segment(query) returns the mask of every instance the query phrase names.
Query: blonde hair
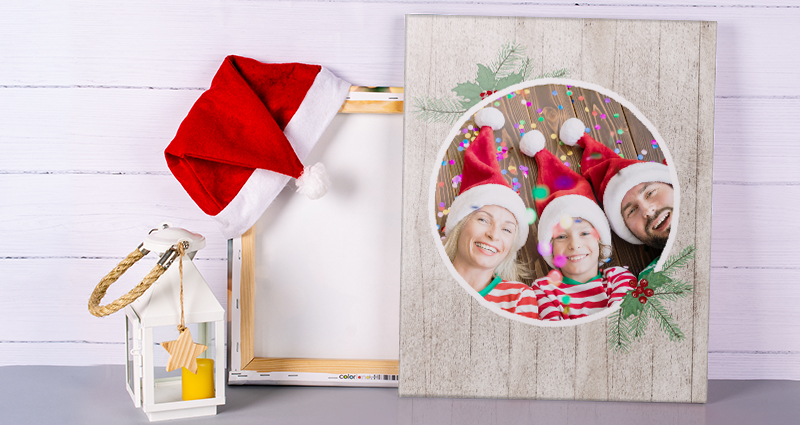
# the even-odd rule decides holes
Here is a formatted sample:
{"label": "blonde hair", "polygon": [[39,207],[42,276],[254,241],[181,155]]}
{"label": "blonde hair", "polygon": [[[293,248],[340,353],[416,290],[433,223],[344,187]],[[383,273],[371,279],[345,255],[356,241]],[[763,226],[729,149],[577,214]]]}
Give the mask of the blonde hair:
{"label": "blonde hair", "polygon": [[602,267],[612,256],[612,249],[611,245],[604,244],[598,240],[600,248],[599,261],[599,266]]}
{"label": "blonde hair", "polygon": [[[505,259],[495,268],[495,274],[505,281],[514,281],[518,282],[522,279],[530,278],[531,274],[527,266],[518,260],[519,247],[512,252],[509,252]],[[465,217],[449,230],[449,235],[443,242],[445,251],[452,263],[458,252],[458,240],[465,224],[477,211],[477,209]]]}

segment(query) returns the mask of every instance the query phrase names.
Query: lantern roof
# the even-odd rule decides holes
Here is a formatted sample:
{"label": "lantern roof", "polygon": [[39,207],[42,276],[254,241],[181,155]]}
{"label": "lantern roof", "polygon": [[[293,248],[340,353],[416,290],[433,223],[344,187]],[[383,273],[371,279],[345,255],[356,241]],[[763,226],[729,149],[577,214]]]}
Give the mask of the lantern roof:
{"label": "lantern roof", "polygon": [[159,227],[146,236],[143,242],[143,247],[150,251],[162,253],[168,250],[179,241],[184,241],[188,243],[186,252],[190,254],[204,248],[206,244],[203,236],[178,227],[171,227],[170,222],[163,222]]}
{"label": "lantern roof", "polygon": [[[181,319],[179,260],[176,259],[161,277],[139,298],[130,305],[140,320],[143,327],[178,325]],[[183,294],[185,323],[191,323],[210,322],[224,319],[224,310],[199,272],[188,256],[184,254],[183,263]]]}

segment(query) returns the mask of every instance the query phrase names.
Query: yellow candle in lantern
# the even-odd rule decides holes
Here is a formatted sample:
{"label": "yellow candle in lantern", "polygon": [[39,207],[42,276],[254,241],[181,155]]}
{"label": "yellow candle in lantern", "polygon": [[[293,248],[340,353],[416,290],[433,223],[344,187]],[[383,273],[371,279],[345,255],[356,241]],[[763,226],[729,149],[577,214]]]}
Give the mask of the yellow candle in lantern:
{"label": "yellow candle in lantern", "polygon": [[194,374],[186,368],[182,368],[182,396],[183,400],[195,400],[215,397],[214,380],[214,359],[197,358],[197,373]]}

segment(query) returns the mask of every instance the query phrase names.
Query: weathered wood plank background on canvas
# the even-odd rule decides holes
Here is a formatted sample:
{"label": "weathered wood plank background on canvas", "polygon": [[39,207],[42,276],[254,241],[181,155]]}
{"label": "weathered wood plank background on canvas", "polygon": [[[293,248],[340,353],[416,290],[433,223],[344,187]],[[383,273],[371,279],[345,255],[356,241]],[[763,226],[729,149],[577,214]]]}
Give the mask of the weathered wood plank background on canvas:
{"label": "weathered wood plank background on canvas", "polygon": [[[27,364],[78,365],[124,363],[124,340],[121,318],[96,319],[86,312],[86,300],[96,282],[136,246],[154,223],[167,219],[206,236],[208,244],[194,261],[222,303],[226,305],[226,244],[212,221],[202,214],[168,171],[162,154],[190,107],[207,87],[225,55],[240,54],[268,62],[320,63],[355,85],[402,86],[404,81],[404,20],[407,13],[630,19],[700,20],[717,21],[717,94],[705,93],[702,102],[716,102],[714,165],[714,207],[711,258],[711,290],[709,326],[709,379],[800,379],[800,311],[776,306],[776,293],[788,306],[800,303],[796,274],[799,268],[792,235],[800,234],[798,221],[785,219],[800,214],[800,137],[785,126],[800,114],[800,60],[794,52],[800,35],[800,8],[793,0],[689,0],[676,4],[662,0],[574,1],[487,0],[480,2],[388,1],[233,1],[181,0],[162,2],[5,0],[0,5],[0,274],[0,365]],[[581,69],[610,81],[615,73],[652,75],[645,56],[637,68],[615,70],[617,52]],[[536,394],[535,370],[521,361],[528,354],[512,350],[510,372],[535,378],[517,383],[516,393]],[[110,298],[120,295],[153,265],[149,257],[111,288]],[[515,340],[537,337],[527,326],[515,325],[509,330]],[[586,52],[605,43],[601,26],[596,39],[587,38],[579,47]],[[569,34],[543,34],[549,41]],[[641,108],[650,107],[639,99],[629,99]],[[711,164],[710,153],[697,162]],[[594,377],[591,385],[609,385]],[[543,69],[554,65],[542,58]]]}
{"label": "weathered wood plank background on canvas", "polygon": [[[693,244],[703,254],[709,251],[711,164],[698,162],[713,146],[713,104],[703,100],[714,93],[716,30],[715,22],[640,21],[530,18],[492,18],[419,15],[407,17],[406,46],[406,116],[404,134],[403,226],[401,308],[400,394],[407,396],[527,398],[706,402],[708,321],[709,261],[707,255],[701,256],[678,276],[694,285],[693,295],[674,304],[676,320],[687,336],[681,342],[672,342],[651,323],[643,340],[634,343],[630,353],[610,352],[607,346],[607,319],[562,328],[526,326],[485,309],[454,280],[439,255],[437,236],[431,234],[433,213],[430,209],[431,174],[441,166],[440,150],[454,127],[446,123],[430,123],[414,117],[413,104],[417,98],[444,96],[461,82],[473,80],[479,65],[497,62],[498,48],[509,42],[520,43],[533,61],[531,75],[539,75],[562,69],[569,69],[569,77],[609,89],[633,104],[654,125],[671,153],[680,186],[680,217],[672,255]],[[576,114],[565,91],[554,88],[552,97],[561,95],[559,112],[565,116],[548,123],[554,136],[563,121]],[[568,148],[550,140],[548,148],[560,155],[569,155]],[[598,63],[607,63],[612,72],[598,72]],[[503,136],[512,145],[517,141]]]}

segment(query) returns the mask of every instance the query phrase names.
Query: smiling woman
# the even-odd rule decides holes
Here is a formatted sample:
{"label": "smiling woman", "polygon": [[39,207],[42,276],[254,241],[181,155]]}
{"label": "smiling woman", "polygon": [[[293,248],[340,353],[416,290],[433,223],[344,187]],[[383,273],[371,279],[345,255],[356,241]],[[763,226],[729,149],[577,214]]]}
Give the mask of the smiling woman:
{"label": "smiling woman", "polygon": [[518,260],[519,247],[514,247],[514,241],[518,233],[518,223],[513,214],[505,208],[497,205],[485,205],[467,216],[455,225],[445,241],[445,250],[456,271],[478,295],[488,302],[494,304],[502,310],[532,319],[539,319],[537,294],[527,285],[518,281],[523,277],[529,277],[528,269]]}
{"label": "smiling woman", "polygon": [[513,215],[505,208],[495,205],[486,205],[466,217],[459,222],[451,233],[445,244],[445,249],[456,270],[475,291],[481,291],[487,286],[495,274],[506,280],[518,280],[521,275],[525,274],[521,265],[516,261],[517,249],[511,252],[518,225]]}
{"label": "smiling woman", "polygon": [[528,234],[527,211],[521,197],[505,182],[494,151],[494,129],[502,128],[505,119],[498,109],[486,108],[475,114],[475,122],[479,129],[479,134],[465,153],[461,192],[450,208],[445,233],[445,250],[456,271],[466,282],[468,286],[487,301],[496,304],[502,310],[534,319],[538,318],[537,297],[530,287],[518,281],[522,276],[527,276],[527,271],[516,258],[520,248],[526,244]]}

